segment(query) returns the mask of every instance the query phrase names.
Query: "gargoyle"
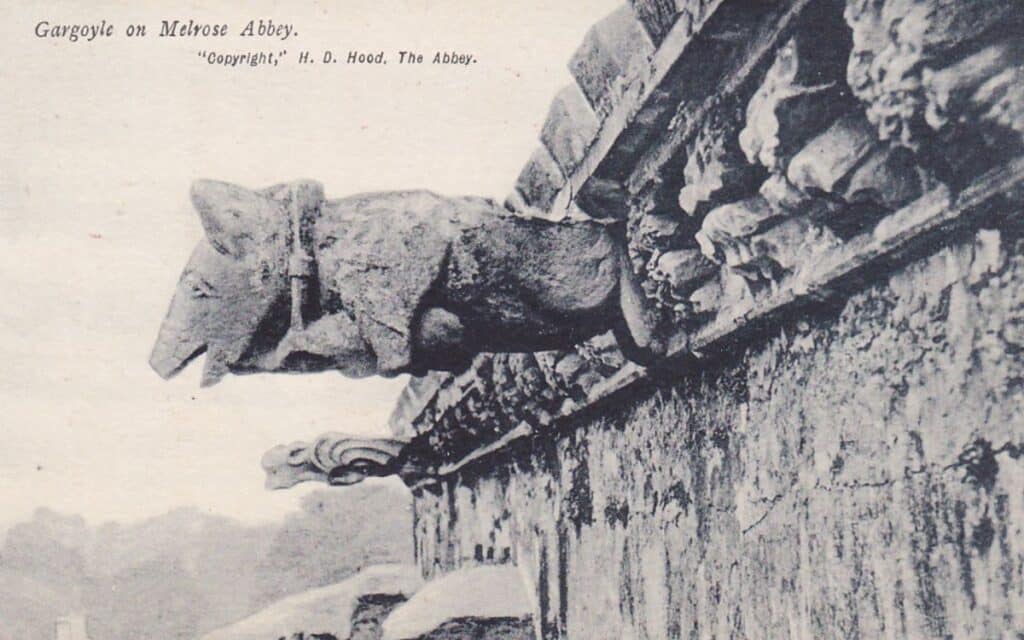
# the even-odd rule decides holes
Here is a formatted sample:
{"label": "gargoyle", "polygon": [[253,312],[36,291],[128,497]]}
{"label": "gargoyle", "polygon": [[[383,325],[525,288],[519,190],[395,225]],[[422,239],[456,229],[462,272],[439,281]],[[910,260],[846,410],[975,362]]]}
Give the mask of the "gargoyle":
{"label": "gargoyle", "polygon": [[172,377],[202,352],[206,354],[202,385],[214,384],[227,373],[340,371],[351,377],[464,370],[478,352],[518,352],[565,348],[611,328],[625,351],[637,360],[660,352],[650,311],[618,240],[607,226],[595,221],[556,222],[511,215],[490,200],[473,197],[443,197],[427,191],[382,192],[326,201],[319,183],[302,182],[255,191],[220,182],[197,181],[190,196],[206,231],[184,271],[149,362],[162,377]]}
{"label": "gargoyle", "polygon": [[409,486],[434,474],[433,468],[418,462],[409,454],[407,444],[399,440],[362,438],[334,432],[328,432],[320,436],[312,443],[298,441],[288,445],[278,445],[264,454],[261,464],[267,475],[265,485],[267,489],[285,489],[306,481],[321,481],[333,486],[345,486],[358,483],[369,477],[382,477],[397,475]]}

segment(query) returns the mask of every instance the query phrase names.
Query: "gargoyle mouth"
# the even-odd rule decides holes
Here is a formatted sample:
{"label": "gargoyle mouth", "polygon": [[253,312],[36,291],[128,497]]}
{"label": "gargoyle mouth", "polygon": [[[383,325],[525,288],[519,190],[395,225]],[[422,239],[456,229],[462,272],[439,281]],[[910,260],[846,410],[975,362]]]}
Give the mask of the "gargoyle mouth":
{"label": "gargoyle mouth", "polygon": [[158,342],[150,356],[149,363],[152,369],[165,380],[177,375],[195,359],[207,351],[207,344],[193,345],[180,345],[176,348],[167,348]]}

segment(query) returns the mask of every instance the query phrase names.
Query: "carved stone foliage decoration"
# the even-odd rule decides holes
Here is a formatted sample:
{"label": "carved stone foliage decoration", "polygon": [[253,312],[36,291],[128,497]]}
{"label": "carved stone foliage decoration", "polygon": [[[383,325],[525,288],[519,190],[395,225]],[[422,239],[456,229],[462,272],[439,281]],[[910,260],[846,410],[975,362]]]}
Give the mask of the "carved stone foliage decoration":
{"label": "carved stone foliage decoration", "polygon": [[715,202],[727,201],[748,192],[757,184],[758,172],[745,158],[737,137],[738,123],[724,115],[716,115],[703,129],[690,149],[684,171],[685,186],[680,191],[679,204],[685,213],[700,219]]}
{"label": "carved stone foliage decoration", "polygon": [[[1009,47],[1020,41],[1023,4],[1014,0],[848,0],[846,17],[853,33],[854,47],[848,67],[848,82],[856,96],[867,104],[867,115],[883,140],[895,140],[912,147],[918,147],[927,128],[940,126],[974,101],[981,116],[994,122],[1019,123],[1021,102],[1009,92],[997,89],[996,85],[1009,90],[1013,85],[1008,82],[1019,62],[1019,56],[991,50],[977,58],[969,54],[985,50],[987,46]],[[951,66],[957,69],[945,74],[933,72]],[[984,87],[992,79],[993,86]]]}
{"label": "carved stone foliage decoration", "polygon": [[480,354],[468,371],[450,379],[422,405],[418,413],[404,430],[412,436],[412,446],[435,452],[439,462],[449,464],[461,460],[482,443],[494,442],[527,424],[534,433],[542,432],[560,418],[571,414],[589,403],[629,363],[611,333],[597,336],[567,351],[548,351],[529,354],[512,353]]}
{"label": "carved stone foliage decoration", "polygon": [[[737,141],[748,162],[763,167],[769,174],[758,188],[730,196],[722,189],[700,205],[709,209],[694,237],[705,257],[723,267],[722,277],[708,279],[691,293],[688,300],[697,312],[738,304],[761,284],[776,285],[819,253],[869,229],[884,216],[906,206],[944,184],[954,190],[1024,148],[1018,136],[1024,128],[1024,92],[1020,82],[1024,57],[1024,3],[987,1],[968,3],[939,0],[848,0],[842,17],[829,17],[778,46],[773,59],[747,103]],[[691,171],[679,197],[685,211],[695,195],[713,173]],[[715,140],[715,149],[728,149],[729,139]],[[691,158],[691,169],[703,164]]]}
{"label": "carved stone foliage decoration", "polygon": [[[710,279],[715,270],[708,265],[719,263],[749,284],[775,282],[798,261],[798,248],[811,244],[824,247],[832,242],[828,231],[808,221],[828,206],[828,200],[796,189],[784,176],[792,157],[836,119],[856,107],[844,80],[847,27],[837,11],[823,13],[813,34],[800,32],[777,48],[773,61],[741,109],[717,105],[689,148],[679,198],[680,207],[700,224],[689,243],[684,241],[661,251],[650,251],[645,287],[651,297],[689,316],[707,310],[709,288],[720,292],[711,297],[721,301],[721,291],[746,289]],[[775,227],[793,216],[804,216],[809,220]]]}
{"label": "carved stone foliage decoration", "polygon": [[785,175],[792,159],[808,141],[851,107],[841,75],[841,67],[834,49],[823,55],[821,43],[806,37],[794,37],[781,46],[760,84],[746,104],[742,129],[734,134],[751,176],[753,167],[760,167],[760,179],[747,187],[740,197],[716,197],[695,238],[704,256],[728,270],[724,277],[710,282],[693,293],[690,301],[696,310],[748,297],[751,287],[775,284],[813,250],[833,244],[830,234],[814,221],[830,204],[821,194],[798,188]]}

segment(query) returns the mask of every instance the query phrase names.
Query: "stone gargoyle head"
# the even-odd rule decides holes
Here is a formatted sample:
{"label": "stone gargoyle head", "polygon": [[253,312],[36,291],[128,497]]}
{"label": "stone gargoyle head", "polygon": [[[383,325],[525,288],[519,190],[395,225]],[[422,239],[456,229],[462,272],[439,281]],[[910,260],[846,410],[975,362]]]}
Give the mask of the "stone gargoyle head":
{"label": "stone gargoyle head", "polygon": [[369,477],[384,477],[397,474],[404,480],[413,480],[428,475],[428,471],[413,465],[402,452],[406,443],[397,440],[360,438],[333,432],[322,434],[313,443],[294,442],[289,445],[278,445],[264,454],[261,464],[266,473],[266,488],[272,490],[289,488],[304,481],[319,481],[334,486],[345,486],[358,483]]}
{"label": "stone gargoyle head", "polygon": [[[206,353],[202,384],[206,386],[217,383],[227,372],[258,368],[259,360],[288,330],[288,265],[290,234],[289,201],[296,189],[287,185],[256,191],[221,182],[201,180],[194,183],[191,190],[191,200],[200,217],[206,237],[197,244],[179,280],[178,286],[150,357],[150,365],[165,379],[175,375],[199,355]],[[318,185],[303,182],[299,185],[318,191]]]}

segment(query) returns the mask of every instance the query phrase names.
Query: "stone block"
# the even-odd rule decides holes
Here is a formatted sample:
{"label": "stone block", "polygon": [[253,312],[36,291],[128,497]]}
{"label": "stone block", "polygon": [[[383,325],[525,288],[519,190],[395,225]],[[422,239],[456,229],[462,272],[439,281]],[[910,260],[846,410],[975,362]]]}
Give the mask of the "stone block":
{"label": "stone block", "polygon": [[552,102],[544,125],[540,135],[542,142],[566,177],[578,166],[598,131],[599,123],[593,111],[577,85],[573,84],[565,87],[558,93]]}
{"label": "stone block", "polygon": [[638,19],[642,24],[655,45],[660,45],[666,35],[671,29],[680,11],[675,0],[630,0],[631,5]]}
{"label": "stone block", "polygon": [[546,148],[541,146],[533,154],[521,171],[516,182],[516,189],[520,194],[524,203],[531,207],[547,212],[565,181],[561,170]]}
{"label": "stone block", "polygon": [[618,102],[625,89],[633,83],[641,80],[647,71],[649,59],[654,50],[653,43],[628,4],[624,4],[590,29],[569,62],[569,69],[600,120],[604,120]]}

